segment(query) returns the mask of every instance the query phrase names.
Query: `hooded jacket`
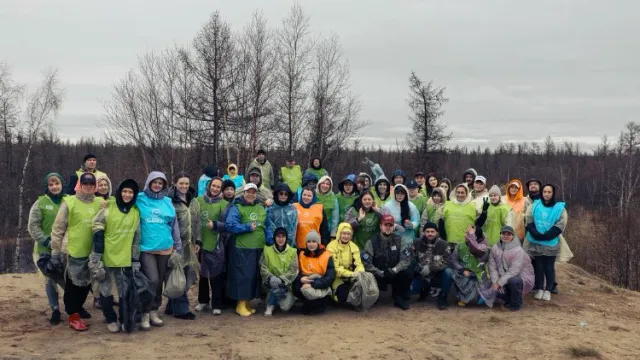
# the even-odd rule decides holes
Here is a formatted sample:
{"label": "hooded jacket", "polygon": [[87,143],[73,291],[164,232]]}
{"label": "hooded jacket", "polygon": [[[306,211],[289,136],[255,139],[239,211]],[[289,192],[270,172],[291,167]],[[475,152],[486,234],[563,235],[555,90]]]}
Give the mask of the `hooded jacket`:
{"label": "hooded jacket", "polygon": [[[275,243],[275,231],[274,236],[271,240],[272,245],[266,246],[265,247],[260,259],[260,273],[262,281],[262,287],[265,292],[269,292],[271,289],[269,283],[270,278],[274,276],[282,280],[282,285],[291,291],[292,285],[299,273],[298,257],[296,248],[286,244],[284,249],[280,251]],[[276,230],[281,229],[286,232],[286,228],[277,228]],[[287,234],[288,243],[291,236]]]}
{"label": "hooded jacket", "polygon": [[[338,184],[338,188],[340,193],[336,195],[338,200],[339,210],[339,222],[344,222],[345,215],[349,208],[353,206],[354,201],[357,199],[359,195],[357,191],[356,180],[355,174],[349,174]],[[351,194],[346,194],[344,190],[344,186],[345,182],[351,182],[353,185],[353,190]]]}
{"label": "hooded jacket", "polygon": [[[192,234],[192,238],[196,244],[206,251],[213,251],[217,248],[217,243],[226,232],[224,220],[222,216],[229,203],[229,202],[222,197],[222,192],[217,196],[212,197],[208,190],[202,195],[190,202],[189,209],[191,214]],[[207,225],[210,219],[214,227],[210,229]],[[206,183],[206,188],[208,189],[212,180]],[[216,177],[215,179],[222,180]]]}
{"label": "hooded jacket", "polygon": [[298,226],[296,232],[296,244],[299,250],[306,248],[306,236],[312,231],[319,233],[321,237],[321,245],[326,246],[330,240],[330,233],[327,219],[325,215],[323,206],[318,201],[316,194],[314,189],[314,195],[310,203],[306,205],[300,198],[300,202],[294,203],[294,205],[298,213]]}
{"label": "hooded jacket", "polygon": [[390,214],[394,217],[395,224],[399,226],[402,230],[397,234],[401,235],[403,242],[410,245],[415,240],[415,229],[417,229],[420,224],[420,215],[415,205],[408,200],[408,190],[405,185],[401,184],[394,185],[394,191],[399,188],[403,189],[407,195],[406,200],[409,207],[410,225],[405,224],[401,215],[401,204],[396,200],[394,195],[383,207],[383,212]]}
{"label": "hooded jacket", "polygon": [[[162,172],[156,171],[152,171],[147,177],[143,191],[138,194],[136,205],[140,212],[141,222],[141,229],[140,250],[143,252],[170,254],[172,250],[181,251],[182,247],[182,241],[180,235],[180,230],[175,210],[170,197],[166,196],[168,192],[166,176]],[[165,184],[164,189],[155,194],[150,188],[150,183],[156,179],[162,179]]]}
{"label": "hooded jacket", "polygon": [[444,205],[442,217],[439,224],[441,236],[449,242],[458,244],[464,242],[466,230],[468,225],[475,225],[476,215],[476,208],[475,203],[469,201],[468,195],[463,202],[458,201],[455,195],[456,188],[461,187],[467,188],[464,184],[460,184],[453,189],[453,197],[448,201]]}
{"label": "hooded jacket", "polygon": [[[374,182],[372,178],[369,174],[365,172],[362,172],[358,174],[358,178],[365,178],[369,180],[370,188],[374,183]],[[362,189],[365,190],[369,188],[367,188]]]}
{"label": "hooded jacket", "polygon": [[303,189],[308,186],[311,182],[315,182],[317,185],[319,179],[315,174],[309,173],[305,173],[302,180],[302,186],[298,189],[297,190],[293,200],[293,202],[298,202],[300,201],[300,197]]}
{"label": "hooded jacket", "polygon": [[[303,177],[309,174],[311,174],[315,175],[318,179],[322,178],[323,176],[327,176],[328,174],[327,170],[322,167],[322,163],[321,159],[317,158],[312,158],[310,162],[309,166],[310,167],[305,170]],[[318,160],[321,164],[317,167],[314,167],[313,164],[314,160]]]}
{"label": "hooded jacket", "polygon": [[[338,199],[333,192],[333,182],[330,177],[325,175],[326,176],[321,177],[320,180],[316,186],[316,194],[319,203],[323,204],[324,214],[327,220],[331,237],[336,237],[337,228],[339,223],[339,216],[340,208],[339,204]],[[330,188],[328,192],[324,194],[321,193],[320,188],[320,184],[328,180],[330,184]]]}
{"label": "hooded jacket", "polygon": [[183,249],[188,243],[193,243],[192,236],[192,226],[190,206],[194,199],[196,194],[195,189],[189,186],[184,200],[179,196],[179,192],[175,186],[173,186],[169,189],[168,196],[171,198],[176,214],[180,231],[180,235],[183,246]]}
{"label": "hooded jacket", "polygon": [[[65,184],[61,175],[57,173],[51,173],[44,177],[44,194],[38,197],[30,209],[27,227],[28,232],[34,241],[34,254],[37,255],[45,253],[51,254],[50,244],[52,227],[64,196]],[[55,195],[51,194],[48,190],[48,182],[51,177],[56,177],[60,181],[61,187],[60,193]]]}
{"label": "hooded jacket", "polygon": [[[238,173],[239,169],[237,165],[233,164],[229,164],[227,168],[227,174],[225,174],[222,178],[222,180],[226,180],[228,179],[234,182],[236,189],[244,187],[246,183],[244,176]],[[228,170],[232,167],[235,167],[236,171],[236,175],[232,178],[230,175],[230,170]]]}
{"label": "hooded jacket", "polygon": [[258,158],[255,158],[249,165],[246,174],[250,174],[251,168],[258,168],[261,174],[262,184],[266,189],[270,191],[275,184],[275,175],[272,166],[266,158],[263,164],[259,162]]}
{"label": "hooded jacket", "polygon": [[[478,175],[477,171],[473,168],[469,168],[463,172],[462,179],[461,179],[463,184],[466,184],[466,175],[469,174],[473,175],[474,180]],[[473,189],[469,189],[470,191]]]}
{"label": "hooded jacket", "polygon": [[[393,189],[390,182],[389,181],[384,175],[381,175],[376,181],[373,188],[372,193],[374,195],[374,199],[378,207],[382,208],[385,203],[389,201],[392,197],[391,194]],[[382,199],[378,191],[378,185],[383,182],[387,184],[388,189],[387,190],[387,194],[386,198]]]}
{"label": "hooded jacket", "polygon": [[402,184],[405,184],[406,186],[407,180],[406,174],[403,170],[397,169],[393,172],[392,178],[391,176],[392,181],[397,176],[401,176],[402,178]]}
{"label": "hooded jacket", "polygon": [[[243,195],[235,200],[234,204],[229,209],[225,224],[226,230],[233,234],[235,238],[235,245],[238,248],[253,249],[263,249],[266,244],[267,239],[273,239],[272,226],[265,207],[256,200],[253,204],[248,204]],[[255,231],[251,231],[252,222],[256,222],[257,226]]]}
{"label": "hooded jacket", "polygon": [[[286,183],[279,183],[273,192],[274,204],[267,209],[269,219],[271,220],[271,232],[274,233],[277,228],[284,228],[288,235],[287,238],[290,246],[296,248],[296,234],[298,223],[298,212],[295,207],[291,202],[293,198],[293,193]],[[278,200],[278,193],[282,191],[288,192],[288,200],[283,203]],[[273,244],[272,239],[268,239],[266,244],[271,245]]]}
{"label": "hooded jacket", "polygon": [[112,196],[113,192],[113,190],[112,183],[105,173],[104,176],[98,177],[96,179],[96,189],[100,181],[104,180],[107,182],[108,186],[108,190],[107,194],[99,194],[97,190],[96,191],[95,195],[104,199],[107,200]]}
{"label": "hooded jacket", "polygon": [[[442,218],[445,202],[446,204],[446,195],[444,189],[437,187],[433,189],[432,196],[428,199],[424,210],[421,217],[421,221],[420,228],[421,228],[428,222],[432,222],[438,224],[440,219]],[[432,198],[434,193],[436,193],[440,195],[442,199],[440,203],[438,204],[435,203]]]}
{"label": "hooded jacket", "polygon": [[[250,175],[253,173],[260,175],[260,183],[256,184],[258,188],[257,197],[257,201],[261,203],[265,203],[268,199],[273,199],[273,194],[271,188],[264,185],[264,178],[261,171],[259,167],[253,167],[246,173],[250,180]],[[242,196],[244,191],[244,187],[236,187],[236,199]]]}
{"label": "hooded jacket", "polygon": [[345,244],[340,240],[342,232],[346,229],[353,231],[351,227],[348,223],[341,223],[338,228],[336,238],[329,243],[326,248],[332,255],[336,273],[336,277],[332,285],[332,289],[334,290],[343,283],[345,279],[352,278],[354,277],[356,272],[365,271],[361,258],[359,248],[352,240]]}
{"label": "hooded jacket", "polygon": [[198,181],[197,188],[197,195],[202,196],[206,192],[209,181],[213,178],[218,176],[218,169],[215,164],[211,164],[206,166],[204,170],[204,174],[202,174]]}

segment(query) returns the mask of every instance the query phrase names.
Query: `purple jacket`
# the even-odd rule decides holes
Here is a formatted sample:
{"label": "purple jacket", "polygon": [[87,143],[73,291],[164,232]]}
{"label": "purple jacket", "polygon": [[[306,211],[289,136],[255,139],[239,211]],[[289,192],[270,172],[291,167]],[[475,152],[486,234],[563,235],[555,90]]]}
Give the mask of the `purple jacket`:
{"label": "purple jacket", "polygon": [[509,279],[514,276],[520,276],[523,281],[523,295],[531,291],[534,285],[534,270],[532,266],[530,258],[522,247],[519,238],[514,238],[511,242],[507,243],[499,242],[491,249],[489,260],[489,270],[492,282],[504,287]]}

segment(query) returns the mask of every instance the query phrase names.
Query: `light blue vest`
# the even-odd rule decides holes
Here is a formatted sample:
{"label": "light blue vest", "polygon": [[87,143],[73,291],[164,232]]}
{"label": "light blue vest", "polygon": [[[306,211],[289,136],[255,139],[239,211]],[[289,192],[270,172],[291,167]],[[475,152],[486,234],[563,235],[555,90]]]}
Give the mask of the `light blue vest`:
{"label": "light blue vest", "polygon": [[138,196],[136,204],[140,212],[141,238],[140,241],[140,251],[146,252],[151,251],[160,251],[169,249],[173,246],[172,225],[176,217],[176,213],[169,196],[162,199],[154,199],[147,197],[145,193],[141,192]]}
{"label": "light blue vest", "polygon": [[[541,200],[536,200],[533,205],[532,213],[535,227],[538,232],[542,234],[546,233],[550,229],[551,229],[560,218],[565,207],[565,202],[558,202],[552,207],[546,207],[543,205]],[[540,245],[553,247],[558,245],[559,238],[557,237],[549,241],[543,241],[535,240],[527,231],[526,237],[529,242]]]}

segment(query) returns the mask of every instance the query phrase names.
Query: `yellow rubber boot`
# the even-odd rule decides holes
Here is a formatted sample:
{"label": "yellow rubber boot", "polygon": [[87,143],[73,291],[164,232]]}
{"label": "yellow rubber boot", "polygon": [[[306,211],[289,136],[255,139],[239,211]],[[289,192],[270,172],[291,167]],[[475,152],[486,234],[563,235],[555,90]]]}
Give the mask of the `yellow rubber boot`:
{"label": "yellow rubber boot", "polygon": [[255,312],[257,311],[250,306],[250,302],[248,301],[246,301],[246,306],[247,310],[251,312],[251,314],[257,313]]}
{"label": "yellow rubber boot", "polygon": [[246,317],[250,316],[252,315],[251,311],[247,308],[247,301],[245,300],[238,300],[238,302],[236,308],[236,313],[241,316]]}

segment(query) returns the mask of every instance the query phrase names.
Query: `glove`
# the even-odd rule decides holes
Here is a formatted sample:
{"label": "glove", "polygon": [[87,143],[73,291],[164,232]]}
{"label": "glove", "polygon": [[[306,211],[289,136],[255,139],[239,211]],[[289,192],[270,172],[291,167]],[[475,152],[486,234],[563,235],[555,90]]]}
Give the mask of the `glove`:
{"label": "glove", "polygon": [[387,270],[384,270],[384,277],[388,279],[392,279],[395,278],[396,274],[389,269],[385,269]]}
{"label": "glove", "polygon": [[430,270],[429,265],[424,265],[421,269],[420,274],[422,277],[426,277],[430,274]]}
{"label": "glove", "polygon": [[61,257],[58,253],[58,255],[52,255],[50,259],[48,267],[50,267],[50,269],[51,273],[58,272],[63,273],[64,271],[64,266],[61,261]]}
{"label": "glove", "polygon": [[486,212],[488,209],[490,205],[489,198],[484,198],[483,200],[483,204],[482,208],[483,212]]}
{"label": "glove", "polygon": [[106,272],[103,264],[101,260],[96,267],[92,269],[91,270],[92,278],[97,281],[101,281],[105,279],[106,275]]}
{"label": "glove", "polygon": [[283,284],[282,280],[276,276],[270,276],[269,279],[269,285],[271,289],[276,289],[281,285]]}
{"label": "glove", "polygon": [[141,266],[140,262],[136,261],[132,261],[131,266],[132,271],[137,272],[139,272],[141,268]]}
{"label": "glove", "polygon": [[366,157],[365,157],[363,161],[361,162],[364,164],[370,165],[371,166],[375,165],[375,163]]}
{"label": "glove", "polygon": [[50,245],[51,238],[49,237],[47,237],[45,241],[44,241],[42,245],[47,248],[51,249],[51,243]]}

